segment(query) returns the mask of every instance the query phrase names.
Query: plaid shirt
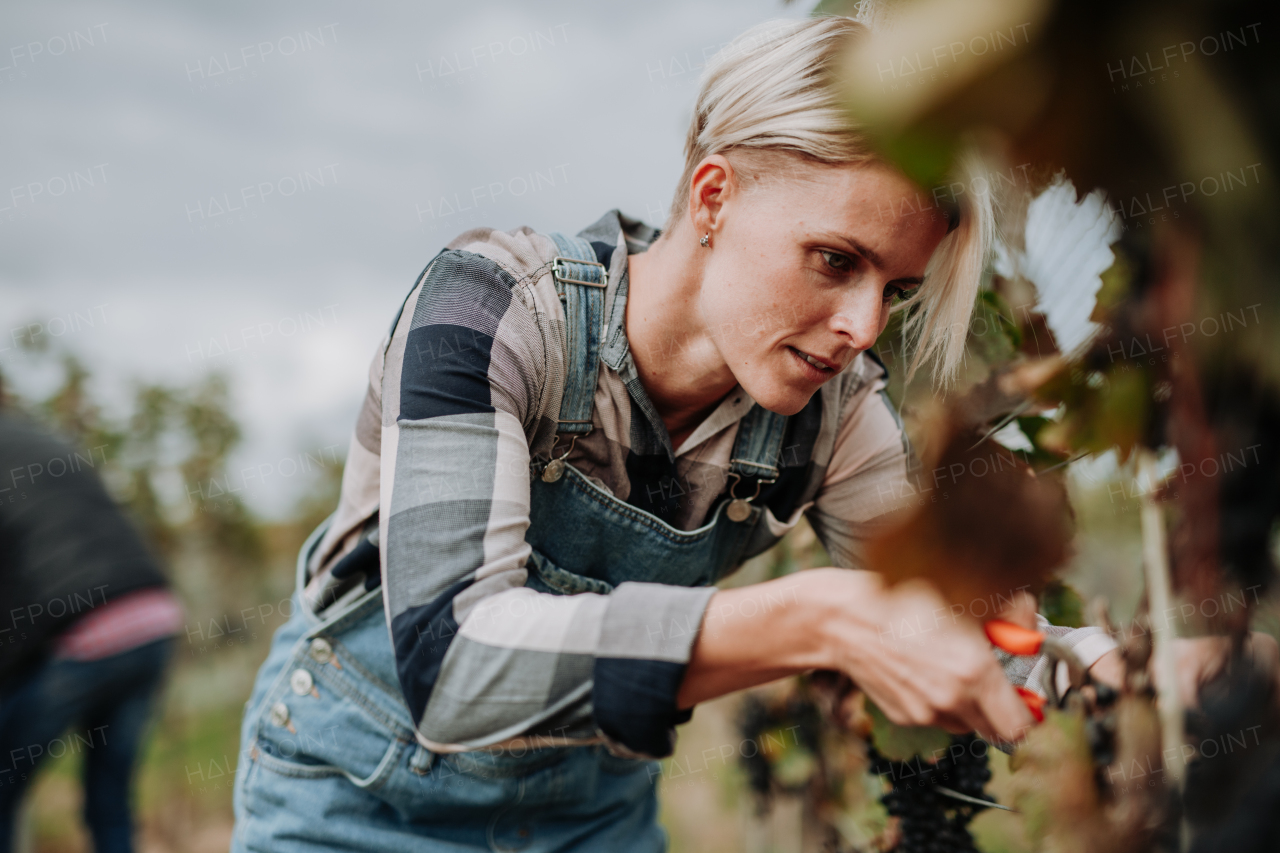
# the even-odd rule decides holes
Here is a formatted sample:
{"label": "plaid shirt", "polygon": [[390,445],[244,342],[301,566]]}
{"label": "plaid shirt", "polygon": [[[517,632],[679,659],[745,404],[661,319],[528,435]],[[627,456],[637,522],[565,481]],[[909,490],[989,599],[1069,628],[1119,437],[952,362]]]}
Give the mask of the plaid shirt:
{"label": "plaid shirt", "polygon": [[[527,589],[530,460],[550,458],[565,379],[564,315],[549,268],[557,251],[550,238],[523,227],[508,232],[476,228],[457,237],[423,273],[371,363],[368,390],[350,445],[338,509],[308,564],[307,603],[322,612],[382,583],[401,685],[421,741],[438,752],[474,749],[534,736],[540,744],[604,741],[621,754],[650,754],[655,732],[634,730],[635,721],[600,720],[601,708],[628,708],[628,695],[593,696],[593,690],[632,691],[638,696],[671,691],[646,681],[641,656],[631,682],[592,685],[590,661],[605,648],[654,649],[654,657],[685,664],[712,589],[625,582],[608,595],[554,596]],[[755,401],[738,385],[676,451],[627,353],[616,371],[602,362],[594,399],[592,432],[578,438],[567,461],[617,497],[685,531],[698,528],[728,489],[729,457],[739,423]],[[764,514],[772,534],[782,537],[805,514],[836,566],[861,567],[862,543],[905,490],[908,452],[896,413],[884,394],[884,368],[862,355],[822,386],[809,411],[813,447],[794,487],[814,497],[778,519],[767,505]],[[628,254],[645,251],[658,232],[612,210],[583,233],[609,272],[605,297],[606,341],[624,324]],[[784,317],[730,317],[737,333],[760,334],[785,322]],[[685,641],[663,640],[660,656],[648,625],[693,625]],[[666,728],[675,714],[675,695],[668,696],[669,716],[650,725]]]}

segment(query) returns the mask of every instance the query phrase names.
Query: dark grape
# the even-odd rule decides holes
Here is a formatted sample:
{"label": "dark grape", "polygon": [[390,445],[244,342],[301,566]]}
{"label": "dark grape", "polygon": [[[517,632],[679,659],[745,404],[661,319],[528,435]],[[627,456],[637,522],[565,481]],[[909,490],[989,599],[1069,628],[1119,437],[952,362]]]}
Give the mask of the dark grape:
{"label": "dark grape", "polygon": [[917,756],[905,762],[894,762],[881,755],[869,743],[868,752],[872,771],[889,778],[892,788],[880,799],[890,815],[900,818],[902,839],[895,849],[900,853],[977,853],[967,825],[983,807],[958,801],[940,793],[936,786],[941,785],[966,795],[995,802],[983,792],[991,776],[988,765],[987,744],[974,734],[953,737],[946,755],[933,765]]}

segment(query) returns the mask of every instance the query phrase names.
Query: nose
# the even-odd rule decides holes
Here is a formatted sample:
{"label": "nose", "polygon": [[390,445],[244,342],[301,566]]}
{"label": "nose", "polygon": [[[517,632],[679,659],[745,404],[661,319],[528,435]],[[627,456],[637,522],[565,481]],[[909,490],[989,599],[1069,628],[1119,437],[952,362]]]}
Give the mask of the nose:
{"label": "nose", "polygon": [[880,334],[884,303],[880,291],[871,286],[855,288],[843,301],[831,319],[830,326],[849,346],[859,352],[871,348]]}

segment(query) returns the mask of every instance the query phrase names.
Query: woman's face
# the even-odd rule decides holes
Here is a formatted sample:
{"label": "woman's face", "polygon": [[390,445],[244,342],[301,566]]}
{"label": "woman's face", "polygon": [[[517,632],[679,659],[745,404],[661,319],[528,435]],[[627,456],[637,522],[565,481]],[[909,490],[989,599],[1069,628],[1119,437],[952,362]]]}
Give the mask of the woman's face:
{"label": "woman's face", "polygon": [[706,258],[698,307],[726,364],[742,387],[763,407],[782,414],[798,413],[820,387],[849,365],[860,352],[871,347],[887,324],[891,305],[921,285],[927,262],[946,232],[946,217],[927,203],[927,195],[898,172],[880,163],[826,168],[796,161],[795,177],[766,178],[743,187],[723,157],[707,158],[728,167],[695,172],[694,191],[702,203],[694,211],[695,224],[704,223],[699,236],[711,230],[711,248]]}

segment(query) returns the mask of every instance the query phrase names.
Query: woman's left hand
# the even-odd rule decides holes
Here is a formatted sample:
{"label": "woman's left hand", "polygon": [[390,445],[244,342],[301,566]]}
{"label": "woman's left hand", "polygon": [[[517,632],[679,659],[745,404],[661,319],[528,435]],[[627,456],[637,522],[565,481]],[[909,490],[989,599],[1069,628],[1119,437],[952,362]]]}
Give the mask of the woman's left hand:
{"label": "woman's left hand", "polygon": [[[1178,684],[1177,688],[1184,707],[1198,707],[1199,686],[1214,677],[1225,664],[1230,650],[1230,639],[1222,636],[1173,639]],[[1252,631],[1245,642],[1245,651],[1261,669],[1280,676],[1280,644],[1270,635]],[[1124,666],[1118,649],[1106,653],[1089,668],[1090,675],[1096,680],[1118,688],[1123,680]],[[1150,668],[1158,688],[1164,687],[1153,664]]]}

